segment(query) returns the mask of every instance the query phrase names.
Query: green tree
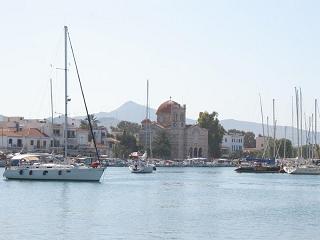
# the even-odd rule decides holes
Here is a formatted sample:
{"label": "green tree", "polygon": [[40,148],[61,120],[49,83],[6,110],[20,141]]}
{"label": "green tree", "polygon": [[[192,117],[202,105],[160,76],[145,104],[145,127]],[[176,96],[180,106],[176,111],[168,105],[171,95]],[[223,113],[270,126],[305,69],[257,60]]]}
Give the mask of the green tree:
{"label": "green tree", "polygon": [[[284,153],[285,152],[286,158],[294,157],[293,156],[293,148],[292,143],[289,139],[285,139],[284,138],[280,139],[276,139],[276,150],[275,152],[277,157],[283,158],[284,157]],[[268,151],[266,157],[273,157],[274,141],[271,137],[269,140],[269,144]],[[284,152],[284,146],[284,144],[285,146],[286,144],[285,151]],[[284,143],[285,141],[285,144]]]}
{"label": "green tree", "polygon": [[116,147],[115,152],[116,157],[122,157],[126,158],[128,157],[130,153],[137,151],[138,149],[136,138],[132,135],[125,132],[121,135],[118,135],[117,138],[120,142]]}
{"label": "green tree", "polygon": [[163,158],[161,159],[166,159],[170,158],[171,154],[171,145],[169,139],[169,138],[166,133],[167,132],[161,131],[155,138],[153,142],[153,155],[156,157]]}
{"label": "green tree", "polygon": [[140,129],[140,125],[139,124],[127,121],[122,121],[118,123],[116,127],[111,127],[112,132],[113,131],[122,132],[126,132],[127,134],[134,135],[138,133],[139,133]]}
{"label": "green tree", "polygon": [[244,148],[255,148],[256,146],[255,134],[252,132],[245,132],[244,135]]}
{"label": "green tree", "polygon": [[213,111],[210,115],[208,112],[201,112],[199,115],[198,122],[199,126],[208,130],[208,148],[209,156],[215,158],[217,158],[221,156],[221,144],[225,131],[223,127],[220,123],[218,117],[218,113]]}
{"label": "green tree", "polygon": [[80,128],[83,129],[89,129],[89,125],[88,121],[84,120],[81,120],[80,124]]}
{"label": "green tree", "polygon": [[226,132],[229,134],[240,134],[244,135],[245,133],[245,132],[240,130],[234,129],[230,129]]}
{"label": "green tree", "polygon": [[[94,114],[89,114],[90,119],[92,127],[95,128],[98,126],[99,121]],[[88,129],[90,128],[89,125],[88,117],[87,117],[83,120],[81,120],[80,124],[80,128],[83,129]]]}

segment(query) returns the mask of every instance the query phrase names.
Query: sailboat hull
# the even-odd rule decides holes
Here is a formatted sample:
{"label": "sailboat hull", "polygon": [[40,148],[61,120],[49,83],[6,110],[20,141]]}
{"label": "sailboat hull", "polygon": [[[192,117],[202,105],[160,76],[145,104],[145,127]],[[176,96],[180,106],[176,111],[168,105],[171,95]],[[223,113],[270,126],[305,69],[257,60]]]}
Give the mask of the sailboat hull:
{"label": "sailboat hull", "polygon": [[152,165],[148,165],[136,166],[138,167],[131,165],[133,166],[129,166],[130,171],[133,173],[152,173],[154,168],[154,166]]}
{"label": "sailboat hull", "polygon": [[104,168],[53,168],[49,168],[45,169],[45,168],[40,169],[30,168],[7,168],[4,173],[3,176],[8,179],[27,180],[50,180],[73,181],[100,181],[101,177],[104,172]]}
{"label": "sailboat hull", "polygon": [[320,175],[320,167],[318,166],[302,166],[300,167],[284,167],[285,172],[289,173],[290,174],[309,175]]}

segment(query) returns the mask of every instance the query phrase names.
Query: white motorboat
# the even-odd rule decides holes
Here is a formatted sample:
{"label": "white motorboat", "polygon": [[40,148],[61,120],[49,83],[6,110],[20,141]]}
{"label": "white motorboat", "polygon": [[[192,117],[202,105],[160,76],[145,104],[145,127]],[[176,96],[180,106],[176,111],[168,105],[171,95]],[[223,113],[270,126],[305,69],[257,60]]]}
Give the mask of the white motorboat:
{"label": "white motorboat", "polygon": [[293,174],[310,175],[320,175],[320,166],[316,165],[303,165],[301,166],[287,166],[283,168],[286,173]]}
{"label": "white motorboat", "polygon": [[[65,75],[65,118],[64,127],[65,149],[65,155],[63,163],[33,163],[26,161],[22,161],[23,159],[26,160],[23,155],[18,156],[20,160],[17,166],[8,165],[5,170],[3,176],[8,179],[42,180],[84,181],[99,181],[104,172],[105,167],[101,167],[98,151],[96,147],[95,137],[93,133],[90,117],[87,108],[77,66],[75,59],[73,50],[67,26],[64,27],[65,37],[65,69],[64,67]],[[69,41],[73,57],[77,72],[79,82],[86,110],[91,133],[96,151],[97,157],[97,161],[89,166],[83,166],[73,165],[69,163],[68,158],[67,149],[68,141],[67,134],[68,130],[67,127],[68,123],[67,119],[67,105],[70,100],[68,97],[67,88],[67,78],[68,66],[67,55],[68,39]]]}

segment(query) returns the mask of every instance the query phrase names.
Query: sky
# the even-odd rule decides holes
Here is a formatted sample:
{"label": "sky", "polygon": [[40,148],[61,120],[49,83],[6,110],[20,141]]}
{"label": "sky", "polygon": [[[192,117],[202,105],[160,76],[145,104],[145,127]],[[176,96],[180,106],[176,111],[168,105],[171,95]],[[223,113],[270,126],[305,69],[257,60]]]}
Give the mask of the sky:
{"label": "sky", "polygon": [[[144,105],[146,101],[146,79],[150,80],[150,104],[154,109],[170,98],[182,104],[187,104],[187,117],[196,119],[201,111],[218,112],[220,119],[233,119],[259,122],[261,118],[259,100],[261,93],[264,116],[272,117],[272,99],[275,99],[277,125],[291,125],[292,98],[294,94],[294,87],[301,87],[303,96],[303,111],[309,116],[313,110],[314,99],[320,97],[320,29],[320,1],[270,0],[226,0],[222,1],[208,0],[105,0],[101,1],[57,0],[53,1],[35,0],[8,1],[0,0],[0,29],[1,33],[0,50],[0,114],[8,116],[23,116],[27,118],[43,118],[50,115],[50,78],[53,82],[53,98],[55,115],[64,112],[64,72],[58,68],[63,68],[64,52],[63,25],[68,26],[85,92],[86,98],[90,112],[109,112],[130,100]],[[85,114],[73,62],[69,57],[69,76],[68,89],[71,100],[68,113],[73,116]]]}

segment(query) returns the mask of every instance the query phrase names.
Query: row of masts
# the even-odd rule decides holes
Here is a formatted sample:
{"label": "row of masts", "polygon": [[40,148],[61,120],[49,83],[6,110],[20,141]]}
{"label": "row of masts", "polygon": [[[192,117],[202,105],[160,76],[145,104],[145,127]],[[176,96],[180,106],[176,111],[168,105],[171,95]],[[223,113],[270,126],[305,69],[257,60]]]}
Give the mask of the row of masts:
{"label": "row of masts", "polygon": [[[312,159],[319,156],[315,152],[317,153],[318,148],[317,141],[317,122],[318,106],[317,99],[315,99],[314,104],[314,111],[308,119],[304,112],[304,118],[305,126],[304,131],[303,128],[303,122],[302,93],[301,88],[299,89],[295,88],[295,104],[296,106],[294,110],[294,99],[292,96],[292,124],[291,128],[292,132],[291,136],[292,146],[294,143],[294,115],[296,115],[297,154],[297,158],[299,159],[303,158],[303,132],[305,132],[305,140],[306,152],[305,156],[309,159]],[[267,137],[265,134],[265,127],[263,110],[261,96],[259,94],[260,102],[261,118],[263,138],[266,143],[264,149],[263,158],[269,151],[270,145],[269,122],[269,118],[267,115]],[[272,101],[273,125],[273,156],[274,160],[278,155],[280,147],[279,145],[277,149],[276,139],[277,121],[275,115],[275,98]],[[284,128],[283,151],[283,155],[286,159],[286,149],[287,127]],[[296,114],[293,113],[296,112]]]}

